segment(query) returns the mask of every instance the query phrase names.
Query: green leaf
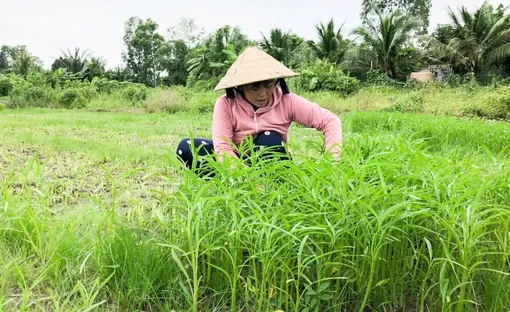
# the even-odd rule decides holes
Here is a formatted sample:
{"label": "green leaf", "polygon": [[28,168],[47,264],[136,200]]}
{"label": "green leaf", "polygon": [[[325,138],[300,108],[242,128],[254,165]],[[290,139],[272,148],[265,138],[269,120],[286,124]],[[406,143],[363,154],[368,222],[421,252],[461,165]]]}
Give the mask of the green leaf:
{"label": "green leaf", "polygon": [[330,285],[330,282],[325,282],[321,284],[320,285],[318,291],[318,293],[320,293],[327,289]]}
{"label": "green leaf", "polygon": [[382,286],[388,283],[389,279],[385,279],[380,281],[376,284],[376,286],[374,287]]}
{"label": "green leaf", "polygon": [[327,301],[332,299],[332,295],[328,294],[320,294],[318,297],[319,299],[323,301]]}

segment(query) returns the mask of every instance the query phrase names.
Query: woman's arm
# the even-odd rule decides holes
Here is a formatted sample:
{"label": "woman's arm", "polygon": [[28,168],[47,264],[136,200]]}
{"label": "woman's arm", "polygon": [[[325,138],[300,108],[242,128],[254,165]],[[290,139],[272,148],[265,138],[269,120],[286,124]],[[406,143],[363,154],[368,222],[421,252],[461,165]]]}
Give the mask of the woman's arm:
{"label": "woman's arm", "polygon": [[230,105],[225,97],[221,97],[216,101],[213,114],[212,130],[212,134],[215,153],[218,155],[219,162],[223,162],[225,154],[233,157],[237,158],[232,145],[233,135],[233,120],[232,111]]}
{"label": "woman's arm", "polygon": [[293,98],[291,102],[291,120],[296,122],[306,127],[313,128],[322,132],[325,138],[325,146],[327,151],[335,157],[337,158],[341,157],[343,140],[342,142],[342,126],[340,118],[330,111],[302,97],[292,93]]}

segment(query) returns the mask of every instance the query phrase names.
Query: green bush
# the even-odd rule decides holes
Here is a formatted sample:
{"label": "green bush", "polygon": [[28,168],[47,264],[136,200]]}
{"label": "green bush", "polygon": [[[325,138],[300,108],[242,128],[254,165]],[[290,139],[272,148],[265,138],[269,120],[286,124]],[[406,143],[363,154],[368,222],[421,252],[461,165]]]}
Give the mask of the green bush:
{"label": "green bush", "polygon": [[471,116],[476,116],[491,119],[506,119],[510,118],[510,88],[510,87],[497,89],[492,92],[484,93],[483,97],[474,101],[464,109],[464,114]]}
{"label": "green bush", "polygon": [[215,101],[216,100],[205,97],[197,97],[193,102],[193,109],[199,113],[209,113],[213,112],[215,103]]}
{"label": "green bush", "polygon": [[98,93],[95,88],[94,88],[90,86],[86,86],[78,89],[81,94],[86,100],[88,102],[89,102],[94,98],[98,96]]}
{"label": "green bush", "polygon": [[368,70],[366,74],[365,75],[365,83],[370,85],[383,86],[392,86],[396,84],[395,80],[394,80],[389,77],[384,73],[380,72],[380,70]]}
{"label": "green bush", "polygon": [[199,80],[194,77],[190,75],[187,80],[186,85],[187,87],[200,91],[210,91],[214,89],[219,82],[220,81],[220,77],[203,80]]}
{"label": "green bush", "polygon": [[146,100],[147,98],[148,92],[147,87],[139,85],[131,85],[127,87],[122,91],[122,97],[128,101],[134,104],[140,103]]}
{"label": "green bush", "polygon": [[56,102],[56,92],[49,87],[41,86],[33,86],[32,84],[25,81],[23,81],[20,83],[15,85],[10,94],[10,101],[7,106],[8,107],[22,108],[25,107],[52,107]]}
{"label": "green bush", "polygon": [[3,111],[5,109],[5,105],[1,103],[0,104],[0,111]]}
{"label": "green bush", "polygon": [[45,87],[46,85],[46,79],[45,75],[43,71],[34,71],[36,72],[31,72],[23,78],[25,79],[25,80],[34,86],[41,87]]}
{"label": "green bush", "polygon": [[60,107],[65,108],[84,108],[90,100],[89,98],[89,100],[84,96],[82,92],[83,90],[77,89],[71,88],[73,89],[66,89],[61,92],[59,96],[59,103]]}
{"label": "green bush", "polygon": [[397,99],[393,105],[385,110],[386,111],[394,112],[411,113],[420,113],[424,111],[424,97],[422,92],[412,92],[402,98]]}
{"label": "green bush", "polygon": [[448,79],[448,83],[447,81],[448,86],[452,87],[453,88],[459,87],[462,83],[462,77],[458,74],[452,74]]}
{"label": "green bush", "polygon": [[0,96],[8,96],[9,94],[12,90],[14,86],[14,81],[7,76],[3,75],[0,75]]}
{"label": "green bush", "polygon": [[301,70],[300,75],[292,80],[292,85],[303,91],[332,91],[337,92],[343,96],[351,94],[357,91],[359,87],[359,83],[357,79],[344,74],[342,70],[335,65],[324,61],[319,61],[312,67]]}
{"label": "green bush", "polygon": [[96,77],[92,80],[91,84],[97,91],[98,93],[103,94],[110,94],[123,88],[123,85],[119,82],[115,80],[109,80],[105,78],[100,78]]}

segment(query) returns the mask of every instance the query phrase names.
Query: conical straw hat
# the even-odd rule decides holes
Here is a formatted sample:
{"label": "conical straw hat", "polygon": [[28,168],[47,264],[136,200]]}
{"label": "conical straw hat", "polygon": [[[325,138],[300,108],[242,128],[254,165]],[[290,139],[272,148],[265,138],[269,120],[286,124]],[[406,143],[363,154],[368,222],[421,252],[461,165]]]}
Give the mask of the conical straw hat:
{"label": "conical straw hat", "polygon": [[231,88],[247,84],[271,79],[286,78],[297,76],[298,74],[288,68],[271,56],[265,52],[256,47],[249,47],[243,52],[231,66],[224,77],[220,81],[214,90],[219,90]]}

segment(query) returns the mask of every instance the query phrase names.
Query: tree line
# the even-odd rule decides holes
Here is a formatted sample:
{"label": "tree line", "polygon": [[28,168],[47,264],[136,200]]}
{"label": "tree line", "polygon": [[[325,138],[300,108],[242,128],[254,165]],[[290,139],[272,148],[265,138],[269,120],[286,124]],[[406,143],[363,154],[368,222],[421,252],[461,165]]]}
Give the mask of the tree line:
{"label": "tree line", "polygon": [[[510,74],[510,15],[502,3],[494,7],[486,2],[472,12],[465,7],[449,8],[449,23],[439,25],[428,35],[431,0],[364,0],[362,6],[361,25],[348,34],[334,19],[315,25],[317,36],[316,40],[306,40],[295,33],[277,28],[261,36],[261,40],[252,40],[245,35],[241,28],[226,25],[207,35],[192,19],[185,18],[167,30],[167,39],[160,33],[158,24],[150,18],[144,20],[132,16],[124,25],[124,40],[123,65],[105,71],[105,60],[93,57],[88,51],[77,48],[73,51],[65,51],[51,64],[51,70],[75,79],[90,80],[95,77],[102,77],[113,80],[137,82],[151,87],[163,85],[191,85],[201,83],[215,84],[246,47],[256,45],[289,67],[298,70],[314,67],[318,62],[338,68],[349,75],[362,80],[375,73],[395,81],[405,81],[410,72],[421,70],[431,65],[446,66],[451,72],[461,75],[470,74],[481,80],[495,75],[506,77]],[[42,71],[40,60],[23,46],[10,47],[3,45],[0,51],[0,73],[13,73],[23,76],[35,71]]]}

